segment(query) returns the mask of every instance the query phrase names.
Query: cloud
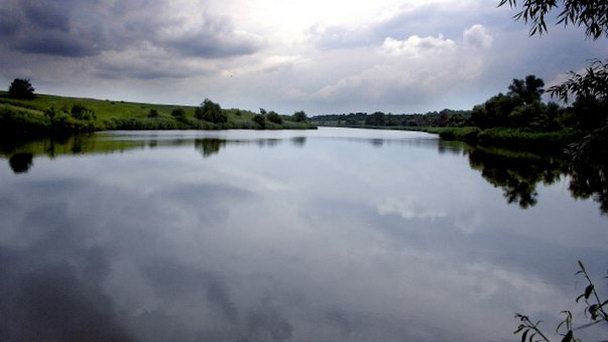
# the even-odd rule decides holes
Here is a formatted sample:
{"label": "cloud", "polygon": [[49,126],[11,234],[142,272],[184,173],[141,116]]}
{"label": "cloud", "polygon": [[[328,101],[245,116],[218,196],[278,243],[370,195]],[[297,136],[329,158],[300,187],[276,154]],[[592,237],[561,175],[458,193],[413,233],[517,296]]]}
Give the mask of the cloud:
{"label": "cloud", "polygon": [[[422,36],[414,34],[404,39],[386,37],[381,45],[375,49],[376,55],[370,58],[374,63],[361,71],[324,86],[312,95],[314,99],[331,103],[344,103],[360,101],[363,103],[390,104],[406,103],[413,104],[420,104],[450,93],[455,85],[471,82],[484,71],[486,49],[450,39],[441,34],[434,36]],[[486,40],[492,38],[476,24],[475,30],[465,29],[463,35],[470,36],[473,32],[478,35],[483,34]]]}
{"label": "cloud", "polygon": [[400,216],[405,219],[435,220],[447,216],[447,213],[442,209],[430,204],[412,197],[403,197],[405,198],[393,199],[387,199],[379,203],[377,208],[380,215],[384,215],[395,214]]}
{"label": "cloud", "polygon": [[484,26],[479,24],[475,24],[469,28],[464,31],[463,35],[463,39],[466,44],[475,48],[485,49],[490,47],[493,41],[493,37],[488,33]]}
{"label": "cloud", "polygon": [[209,14],[204,9],[186,19],[176,4],[166,2],[136,1],[119,0],[112,2],[97,2],[32,0],[22,1],[10,0],[0,7],[1,17],[14,17],[13,22],[0,26],[0,34],[5,44],[21,52],[54,56],[73,57],[95,56],[107,51],[120,51],[145,42],[162,49],[182,55],[206,59],[246,55],[258,51],[261,47],[261,38],[253,34],[235,29],[230,20],[225,17]]}
{"label": "cloud", "polygon": [[440,53],[445,50],[449,50],[454,48],[456,44],[453,40],[444,38],[443,34],[439,34],[437,38],[431,36],[425,37],[420,37],[416,35],[411,36],[404,40],[399,40],[388,37],[385,40],[382,47],[386,53],[397,56],[402,55],[411,56],[413,57],[422,55],[426,53]]}
{"label": "cloud", "polygon": [[57,6],[56,2],[41,0],[27,0],[23,2],[23,9],[24,13],[31,23],[39,28],[49,30],[57,30],[65,32],[68,32],[70,28],[69,19],[66,14],[66,12]]}

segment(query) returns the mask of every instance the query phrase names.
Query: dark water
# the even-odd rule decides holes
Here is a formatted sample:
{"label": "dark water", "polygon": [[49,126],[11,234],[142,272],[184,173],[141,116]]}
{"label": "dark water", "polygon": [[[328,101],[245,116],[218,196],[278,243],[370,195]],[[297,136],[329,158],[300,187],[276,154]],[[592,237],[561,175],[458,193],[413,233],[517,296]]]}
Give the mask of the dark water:
{"label": "dark water", "polygon": [[[462,145],[444,143],[429,134],[373,130],[322,129],[315,131],[148,132],[120,132],[54,141],[2,144],[0,180],[0,340],[280,341],[514,341],[515,311],[543,319],[547,334],[553,332],[561,310],[570,309],[577,314],[584,308],[573,303],[586,284],[574,275],[579,258],[596,278],[600,294],[608,289],[600,279],[608,266],[608,217],[602,213],[602,192],[573,184],[573,176],[568,176],[563,161],[521,153],[472,149]],[[604,325],[582,331],[590,342],[608,334]]]}

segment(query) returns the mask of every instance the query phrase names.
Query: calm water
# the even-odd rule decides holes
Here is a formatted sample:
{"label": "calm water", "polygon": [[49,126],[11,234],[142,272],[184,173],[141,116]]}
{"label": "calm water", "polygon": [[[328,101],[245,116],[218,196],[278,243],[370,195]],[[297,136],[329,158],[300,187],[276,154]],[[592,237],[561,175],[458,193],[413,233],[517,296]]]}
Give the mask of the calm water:
{"label": "calm water", "polygon": [[[608,289],[600,279],[608,266],[608,218],[597,201],[573,197],[571,178],[563,174],[561,162],[522,154],[505,155],[439,142],[433,134],[372,130],[322,129],[317,131],[139,132],[116,132],[63,140],[2,146],[0,180],[0,340],[283,341],[514,341],[514,312],[526,313],[545,321],[545,330],[552,333],[563,309],[582,310],[573,302],[586,283],[573,276],[578,258],[584,261],[606,295]],[[583,332],[593,340],[608,333],[604,325]]]}

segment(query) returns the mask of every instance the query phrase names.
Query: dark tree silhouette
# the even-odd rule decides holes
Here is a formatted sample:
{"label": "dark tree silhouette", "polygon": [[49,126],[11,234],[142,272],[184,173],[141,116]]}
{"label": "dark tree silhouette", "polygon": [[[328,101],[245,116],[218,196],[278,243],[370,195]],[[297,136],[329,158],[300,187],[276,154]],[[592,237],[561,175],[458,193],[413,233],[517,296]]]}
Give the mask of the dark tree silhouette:
{"label": "dark tree silhouette", "polygon": [[9,87],[9,97],[19,99],[33,99],[35,96],[34,91],[36,91],[28,79],[14,79]]}
{"label": "dark tree silhouette", "polygon": [[541,96],[543,93],[544,81],[534,75],[529,75],[523,80],[517,79],[513,79],[512,84],[508,87],[509,91],[508,95],[522,100],[525,104],[529,104],[541,100]]}
{"label": "dark tree silhouette", "polygon": [[[522,2],[522,6],[519,12],[513,17],[517,20],[523,20],[526,24],[530,23],[531,27],[530,31],[530,35],[547,33],[546,17],[551,12],[556,11],[560,11],[557,15],[557,24],[562,24],[565,26],[572,25],[584,28],[586,36],[595,39],[605,36],[608,37],[608,1],[606,0],[527,0]],[[500,0],[499,7],[508,4],[512,8],[519,8],[517,0]]]}
{"label": "dark tree silhouette", "polygon": [[214,123],[227,123],[228,119],[227,115],[223,112],[220,105],[206,98],[201,104],[202,105],[195,109],[195,117],[198,119]]}
{"label": "dark tree silhouette", "polygon": [[305,112],[303,111],[298,111],[294,113],[292,118],[293,118],[294,121],[299,122],[303,122],[307,121],[307,116]]}
{"label": "dark tree silhouette", "polygon": [[23,173],[27,173],[31,167],[33,163],[33,155],[30,153],[17,153],[10,157],[9,162],[11,168],[15,174]]}
{"label": "dark tree silhouette", "polygon": [[256,114],[252,119],[255,123],[259,125],[260,128],[264,129],[266,126],[266,119],[265,115],[261,114]]}
{"label": "dark tree silhouette", "polygon": [[266,116],[267,120],[274,123],[278,124],[282,124],[283,122],[283,120],[281,116],[277,113],[273,111],[271,111],[266,114]]}
{"label": "dark tree silhouette", "polygon": [[375,112],[367,117],[365,121],[366,126],[367,125],[376,126],[382,126],[386,125],[386,115],[382,112]]}

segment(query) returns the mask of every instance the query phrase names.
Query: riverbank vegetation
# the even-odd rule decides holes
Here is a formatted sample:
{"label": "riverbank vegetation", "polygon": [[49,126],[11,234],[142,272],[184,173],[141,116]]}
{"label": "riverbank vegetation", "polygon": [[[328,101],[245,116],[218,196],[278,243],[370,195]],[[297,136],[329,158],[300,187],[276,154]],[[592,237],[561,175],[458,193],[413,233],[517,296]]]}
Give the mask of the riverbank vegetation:
{"label": "riverbank vegetation", "polygon": [[[314,123],[323,126],[332,126],[412,130],[439,134],[441,138],[448,140],[457,140],[479,145],[521,149],[546,150],[562,150],[599,128],[605,126],[608,118],[608,109],[605,98],[583,94],[579,94],[570,106],[561,106],[554,102],[542,102],[544,82],[532,74],[523,79],[514,79],[505,93],[500,93],[468,111],[457,111],[446,109],[439,112],[431,112],[424,114],[387,114],[378,111],[372,114],[360,113],[323,115],[311,118]],[[566,98],[573,92],[558,88],[549,88],[551,93],[561,98]],[[607,67],[601,63],[588,72],[596,75]],[[583,81],[568,86],[573,90]]]}
{"label": "riverbank vegetation", "polygon": [[[120,101],[65,97],[33,93],[33,88],[28,80],[14,80],[10,88],[12,92],[0,92],[0,133],[33,135],[48,134],[64,134],[108,130],[165,130],[188,129],[214,130],[221,129],[312,129],[317,127],[306,120],[302,120],[302,113],[298,112],[293,115],[280,115],[276,112],[260,113],[236,109],[222,109],[218,104],[206,98],[199,107],[137,103]],[[13,84],[17,84],[17,90],[13,91]],[[261,115],[261,120],[254,118]]]}

